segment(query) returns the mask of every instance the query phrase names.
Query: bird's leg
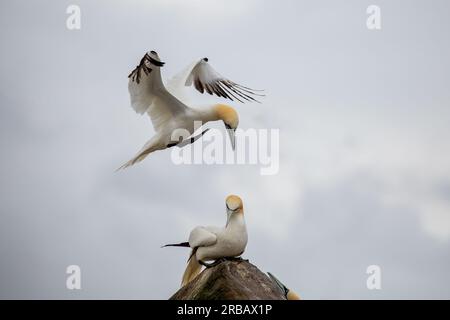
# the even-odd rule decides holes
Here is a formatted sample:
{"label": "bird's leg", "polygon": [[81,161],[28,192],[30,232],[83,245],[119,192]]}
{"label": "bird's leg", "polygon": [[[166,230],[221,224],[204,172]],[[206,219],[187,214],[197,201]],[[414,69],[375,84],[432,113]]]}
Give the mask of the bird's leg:
{"label": "bird's leg", "polygon": [[172,148],[170,147],[176,146],[179,144],[177,143],[171,143],[167,145],[167,148]]}
{"label": "bird's leg", "polygon": [[183,143],[186,143],[184,142],[188,140],[184,140],[183,142],[182,137],[179,137],[179,141],[178,142],[174,142],[167,145],[166,147],[169,148],[176,146],[181,147],[179,146]]}
{"label": "bird's leg", "polygon": [[192,137],[179,142],[168,144],[167,147],[168,148],[175,146],[181,148],[193,143],[205,134],[209,129],[210,128],[206,129],[201,133],[196,136]]}

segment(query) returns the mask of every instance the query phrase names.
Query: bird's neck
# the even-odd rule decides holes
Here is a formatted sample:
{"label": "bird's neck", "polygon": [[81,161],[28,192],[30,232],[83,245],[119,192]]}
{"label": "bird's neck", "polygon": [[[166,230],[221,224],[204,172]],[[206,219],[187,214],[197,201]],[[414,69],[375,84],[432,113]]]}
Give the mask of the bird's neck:
{"label": "bird's neck", "polygon": [[196,114],[197,120],[199,120],[203,122],[204,123],[211,121],[215,121],[220,120],[214,106],[208,106],[210,107],[194,109]]}
{"label": "bird's neck", "polygon": [[235,213],[237,214],[232,214],[228,220],[226,225],[226,229],[243,228],[245,228],[245,222],[243,213]]}

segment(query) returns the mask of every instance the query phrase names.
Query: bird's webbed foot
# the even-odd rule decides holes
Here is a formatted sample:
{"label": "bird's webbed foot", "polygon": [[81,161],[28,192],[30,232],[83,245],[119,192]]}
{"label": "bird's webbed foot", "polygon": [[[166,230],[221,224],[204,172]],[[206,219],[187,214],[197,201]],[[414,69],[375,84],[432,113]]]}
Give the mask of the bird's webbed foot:
{"label": "bird's webbed foot", "polygon": [[248,259],[244,259],[240,256],[238,257],[232,257],[226,258],[227,260],[232,261],[245,262],[249,262],[249,260]]}
{"label": "bird's webbed foot", "polygon": [[216,260],[211,263],[207,263],[203,261],[199,260],[199,263],[204,266],[204,267],[209,268],[216,266],[223,262],[228,261],[248,262],[250,261],[248,259],[244,259],[240,256],[238,257],[226,257],[220,258]]}
{"label": "bird's webbed foot", "polygon": [[218,259],[211,263],[207,263],[201,260],[199,260],[199,263],[207,268],[210,268],[218,265],[226,260],[225,258],[222,258]]}
{"label": "bird's webbed foot", "polygon": [[171,143],[167,145],[167,149],[168,148],[176,146],[180,148],[184,147],[195,142],[196,141],[201,137],[208,131],[209,131],[209,127],[208,129],[206,129],[201,133],[196,136],[183,140],[181,140],[178,142]]}

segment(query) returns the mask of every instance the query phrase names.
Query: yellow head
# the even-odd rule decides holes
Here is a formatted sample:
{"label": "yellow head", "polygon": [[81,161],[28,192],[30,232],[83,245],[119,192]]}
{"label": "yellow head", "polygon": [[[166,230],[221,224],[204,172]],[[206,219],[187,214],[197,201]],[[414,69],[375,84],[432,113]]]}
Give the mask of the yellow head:
{"label": "yellow head", "polygon": [[239,122],[239,118],[237,112],[231,107],[227,105],[223,104],[218,104],[213,106],[213,108],[217,116],[218,120],[222,120],[224,123],[229,135],[233,151],[235,148],[235,132],[238,126]]}
{"label": "yellow head", "polygon": [[294,292],[290,290],[289,290],[286,296],[287,300],[301,300],[300,296]]}
{"label": "yellow head", "polygon": [[236,213],[243,214],[243,203],[240,197],[235,195],[230,195],[226,198],[226,202],[227,214],[230,216]]}
{"label": "yellow head", "polygon": [[268,274],[271,279],[279,288],[283,293],[287,299],[288,300],[300,300],[300,296],[296,293],[293,291],[289,289],[279,280],[272,274],[269,271]]}
{"label": "yellow head", "polygon": [[223,121],[227,129],[236,129],[238,126],[239,122],[239,118],[237,113],[234,108],[224,104],[217,104],[213,107],[217,115],[218,119]]}

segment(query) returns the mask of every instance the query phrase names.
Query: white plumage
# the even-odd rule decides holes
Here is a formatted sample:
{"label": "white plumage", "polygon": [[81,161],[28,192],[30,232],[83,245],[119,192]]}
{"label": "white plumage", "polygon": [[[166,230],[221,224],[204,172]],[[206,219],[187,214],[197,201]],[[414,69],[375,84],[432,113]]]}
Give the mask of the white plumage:
{"label": "white plumage", "polygon": [[183,141],[173,139],[172,135],[176,130],[183,129],[191,136],[197,128],[194,128],[194,122],[199,121],[203,124],[210,121],[223,121],[230,135],[231,143],[234,150],[234,134],[239,122],[237,113],[232,107],[222,104],[217,104],[201,109],[191,108],[181,101],[183,98],[177,85],[188,86],[194,85],[197,90],[202,93],[206,92],[212,95],[242,102],[247,101],[257,101],[253,96],[259,95],[249,88],[242,86],[223,77],[210,66],[205,58],[191,65],[183,74],[176,77],[168,85],[169,91],[164,85],[161,75],[161,68],[164,64],[154,50],[145,54],[136,68],[130,73],[128,86],[132,108],[139,114],[148,113],[156,133],[133,158],[118,169],[125,168],[142,160],[152,152],[175,146],[183,146],[193,142],[206,132],[206,131],[188,141],[189,136],[182,136]]}
{"label": "white plumage", "polygon": [[215,260],[223,258],[227,258],[236,257],[242,255],[246,247],[248,238],[244,216],[243,205],[242,200],[237,196],[231,195],[226,198],[227,220],[225,227],[221,227],[207,226],[209,227],[198,226],[192,230],[189,237],[189,241],[177,244],[170,244],[165,246],[179,246],[192,248],[187,267],[184,273],[182,281],[182,287],[192,280],[200,272],[201,268],[200,262]]}

